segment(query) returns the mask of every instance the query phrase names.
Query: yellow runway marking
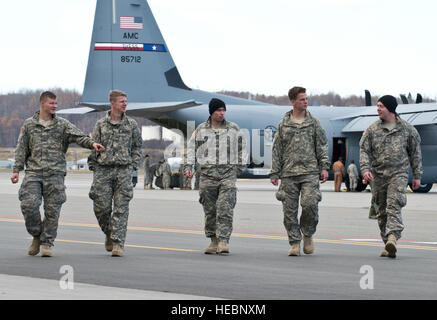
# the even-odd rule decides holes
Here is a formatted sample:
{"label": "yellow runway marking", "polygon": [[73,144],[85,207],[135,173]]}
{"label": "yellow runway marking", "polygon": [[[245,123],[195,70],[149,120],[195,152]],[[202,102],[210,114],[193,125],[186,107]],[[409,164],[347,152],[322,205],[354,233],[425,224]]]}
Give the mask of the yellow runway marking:
{"label": "yellow runway marking", "polygon": [[[174,248],[158,247],[152,246],[148,246],[134,245],[126,244],[123,246],[127,247],[136,248],[148,249],[163,250],[169,251],[190,252],[197,252],[200,250],[184,249]],[[103,242],[80,241],[76,240],[72,240],[56,239],[56,242],[74,243],[85,244],[99,245],[103,245]]]}
{"label": "yellow runway marking", "polygon": [[[172,248],[148,246],[125,244],[124,247],[139,248],[147,249],[162,250],[170,251],[189,252],[198,252],[199,250],[188,249]],[[72,240],[56,239],[57,242],[72,243],[85,244],[98,245],[102,245],[105,243],[101,242],[82,241],[76,240]],[[97,224],[73,223],[62,222],[59,225],[79,227],[100,228]],[[0,221],[7,222],[24,223],[24,220],[20,219],[14,219],[0,218]],[[141,230],[147,229],[149,228],[141,228]],[[134,229],[138,229],[137,227],[133,227]],[[128,227],[129,230],[133,228]]]}
{"label": "yellow runway marking", "polygon": [[[179,229],[166,228],[150,227],[128,226],[128,230],[130,230],[160,232],[203,235],[205,233],[199,230]],[[315,239],[313,240],[318,243],[323,243],[365,246],[380,247],[384,247],[383,243],[375,243],[363,241],[359,241],[328,239]],[[232,233],[232,237],[278,240],[284,240],[288,241],[288,236],[281,236],[257,234],[239,233]],[[397,247],[399,248],[423,250],[437,251],[437,246],[428,246],[404,244],[399,244],[398,242]],[[162,250],[184,251],[189,252],[195,252],[200,250],[153,247],[146,246],[124,245],[128,247],[144,248]],[[76,227],[99,228],[98,224],[77,223],[69,222],[60,222],[59,225]],[[24,223],[24,220],[20,219],[0,218],[0,221],[7,222],[11,222]],[[59,241],[81,243],[80,241],[66,240],[56,240]],[[104,243],[82,242],[84,243],[100,245]]]}

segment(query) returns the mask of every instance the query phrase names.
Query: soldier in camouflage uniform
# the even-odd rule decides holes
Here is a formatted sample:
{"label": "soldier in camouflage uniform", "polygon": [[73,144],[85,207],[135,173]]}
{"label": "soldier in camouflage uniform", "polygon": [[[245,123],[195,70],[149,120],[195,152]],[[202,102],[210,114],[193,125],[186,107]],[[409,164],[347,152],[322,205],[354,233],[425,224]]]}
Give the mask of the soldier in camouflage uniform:
{"label": "soldier in camouflage uniform", "polygon": [[[293,87],[289,92],[289,98],[294,109],[286,113],[278,128],[274,141],[272,151],[272,166],[270,177],[272,184],[277,185],[281,177],[281,185],[277,194],[277,199],[283,202],[284,222],[291,247],[288,253],[291,256],[300,256],[300,244],[303,236],[305,254],[310,254],[314,252],[314,246],[312,238],[318,223],[318,202],[322,200],[319,185],[319,175],[323,182],[327,181],[330,165],[328,150],[327,137],[319,121],[307,111],[308,101],[305,88],[299,87]],[[301,218],[299,223],[298,216],[299,194],[302,208]]]}
{"label": "soldier in camouflage uniform", "polygon": [[123,252],[126,235],[129,211],[129,203],[133,196],[133,188],[131,178],[131,171],[140,167],[142,138],[136,121],[125,115],[127,100],[126,93],[114,89],[110,94],[111,109],[106,116],[96,123],[93,134],[96,140],[105,146],[105,150],[97,154],[93,152],[88,159],[89,168],[94,171],[93,182],[88,196],[94,201],[94,212],[101,228],[106,236],[105,245],[106,250],[112,252],[112,256],[123,256]]}
{"label": "soldier in camouflage uniform", "polygon": [[180,164],[179,173],[180,176],[179,177],[180,189],[183,190],[191,190],[191,183],[192,177],[190,177],[186,176],[184,170],[185,172],[186,156],[187,155],[184,155]]}
{"label": "soldier in camouflage uniform", "polygon": [[162,159],[164,160],[160,161],[160,166],[158,170],[158,175],[161,176],[162,174],[162,181],[163,189],[165,190],[169,190],[171,185],[171,169],[169,164],[166,160]]}
{"label": "soldier in camouflage uniform", "polygon": [[408,182],[410,165],[413,173],[412,189],[417,189],[420,185],[422,170],[421,150],[420,145],[421,139],[416,129],[411,125],[399,117],[396,113],[397,102],[395,97],[387,95],[380,98],[377,103],[379,120],[374,123],[364,132],[360,142],[360,165],[364,182],[373,181],[372,193],[378,208],[378,222],[382,239],[385,243],[385,247],[380,256],[396,258],[396,242],[401,237],[401,233],[404,228],[401,215],[401,210],[406,204],[406,191]]}
{"label": "soldier in camouflage uniform", "polygon": [[145,156],[144,165],[144,189],[154,189],[152,183],[153,185],[153,176],[154,176],[151,168],[150,159],[150,155],[146,154]]}
{"label": "soldier in camouflage uniform", "polygon": [[184,160],[182,160],[180,164],[179,170],[179,186],[181,190],[185,190],[186,188],[186,186],[185,185],[188,178],[188,177],[185,176],[184,171]]}
{"label": "soldier in camouflage uniform", "polygon": [[239,126],[225,119],[226,106],[223,101],[213,98],[209,104],[210,118],[196,128],[188,144],[188,163],[185,167],[185,172],[188,177],[193,177],[192,165],[198,162],[201,174],[200,178],[199,201],[203,207],[205,215],[205,237],[212,239],[209,247],[205,250],[205,254],[229,253],[228,243],[232,232],[233,220],[233,210],[236,204],[236,183],[237,175],[245,169],[246,157],[242,154],[245,147],[244,140],[240,133]]}
{"label": "soldier in camouflage uniform", "polygon": [[194,186],[194,190],[199,190],[200,179],[201,173],[200,166],[197,162],[194,167],[195,167],[195,171],[194,175],[195,179]]}
{"label": "soldier in camouflage uniform", "polygon": [[[28,251],[28,255],[37,255],[40,251],[40,245],[42,256],[47,257],[52,256],[52,247],[57,234],[58,223],[61,207],[66,200],[64,181],[66,173],[66,162],[65,157],[69,144],[74,143],[89,149],[102,150],[103,146],[96,143],[68,121],[55,115],[57,104],[56,95],[51,92],[47,91],[40,95],[40,109],[33,117],[26,120],[22,127],[15,153],[15,161],[11,179],[12,183],[17,183],[19,179],[19,172],[25,168],[25,176],[19,191],[19,197],[27,231],[34,237]],[[44,219],[42,222],[39,208],[44,198]]]}

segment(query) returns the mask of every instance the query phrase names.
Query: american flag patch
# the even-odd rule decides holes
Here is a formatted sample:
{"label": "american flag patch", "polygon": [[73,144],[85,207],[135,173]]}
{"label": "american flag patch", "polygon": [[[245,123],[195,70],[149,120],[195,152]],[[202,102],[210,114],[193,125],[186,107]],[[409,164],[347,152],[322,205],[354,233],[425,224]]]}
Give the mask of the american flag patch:
{"label": "american flag patch", "polygon": [[165,45],[161,44],[154,44],[132,43],[95,43],[94,48],[94,50],[102,50],[125,51],[142,51],[163,52],[167,52]]}
{"label": "american flag patch", "polygon": [[142,17],[126,16],[120,16],[120,28],[123,29],[143,29],[143,19]]}

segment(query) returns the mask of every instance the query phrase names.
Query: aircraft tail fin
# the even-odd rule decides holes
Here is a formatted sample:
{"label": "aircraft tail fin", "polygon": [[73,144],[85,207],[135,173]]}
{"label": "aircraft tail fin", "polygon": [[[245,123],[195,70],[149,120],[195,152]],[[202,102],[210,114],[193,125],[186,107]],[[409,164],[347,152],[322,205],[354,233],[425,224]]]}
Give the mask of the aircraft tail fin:
{"label": "aircraft tail fin", "polygon": [[97,0],[94,23],[85,82],[81,104],[92,103],[99,103],[108,100],[109,90],[117,89],[125,91],[130,102],[184,101],[191,89],[185,85],[180,76],[148,4],[146,0]]}

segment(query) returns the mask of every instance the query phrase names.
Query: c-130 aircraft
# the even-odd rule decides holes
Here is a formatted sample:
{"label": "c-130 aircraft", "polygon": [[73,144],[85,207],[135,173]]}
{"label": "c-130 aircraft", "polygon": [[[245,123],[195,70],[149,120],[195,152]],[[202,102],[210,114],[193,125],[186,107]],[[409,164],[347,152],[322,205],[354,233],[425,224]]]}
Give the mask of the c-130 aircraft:
{"label": "c-130 aircraft", "polygon": [[[146,0],[97,0],[87,71],[82,98],[76,108],[61,110],[57,113],[70,114],[81,114],[109,110],[108,94],[110,90],[117,89],[125,91],[128,95],[129,102],[126,113],[132,116],[144,117],[169,129],[178,129],[187,134],[187,123],[194,121],[196,126],[205,121],[209,117],[207,105],[212,98],[219,98],[227,104],[226,118],[251,131],[250,140],[250,164],[242,176],[253,178],[265,178],[271,166],[271,149],[273,136],[280,121],[287,110],[282,106],[263,103],[189,88],[183,81],[173,60],[149,6]],[[330,160],[334,162],[341,156],[347,165],[352,159],[359,164],[359,141],[364,130],[372,123],[378,119],[376,108],[368,102],[366,107],[308,107],[308,110],[320,120],[328,136]],[[437,180],[437,103],[422,103],[399,105],[396,111],[400,116],[416,127],[422,139],[423,173],[420,188],[415,192],[428,192]],[[357,190],[363,190],[366,186],[360,182]]]}

